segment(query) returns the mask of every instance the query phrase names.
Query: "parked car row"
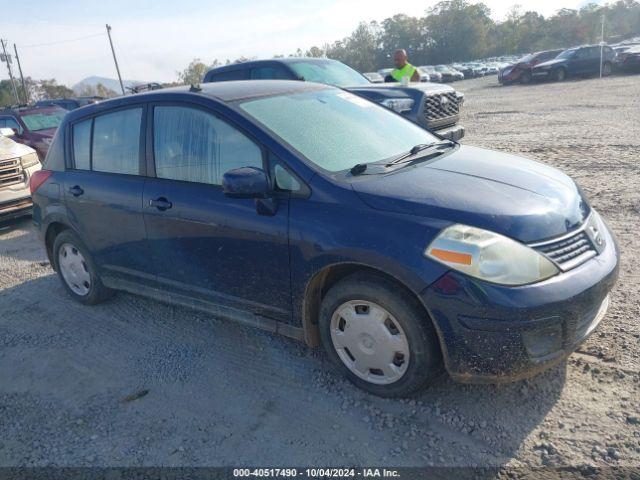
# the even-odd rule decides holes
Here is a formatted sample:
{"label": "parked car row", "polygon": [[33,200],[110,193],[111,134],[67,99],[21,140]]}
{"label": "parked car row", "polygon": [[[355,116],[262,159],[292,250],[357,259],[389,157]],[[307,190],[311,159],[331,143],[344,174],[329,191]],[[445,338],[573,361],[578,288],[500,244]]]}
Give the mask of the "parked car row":
{"label": "parked car row", "polygon": [[533,80],[547,80],[562,81],[569,77],[577,77],[601,74],[606,77],[615,71],[622,71],[627,72],[640,71],[640,45],[630,44],[617,46],[601,45],[584,45],[565,49],[547,50],[528,54],[502,69],[498,76],[498,81],[504,85],[516,83],[528,84]]}

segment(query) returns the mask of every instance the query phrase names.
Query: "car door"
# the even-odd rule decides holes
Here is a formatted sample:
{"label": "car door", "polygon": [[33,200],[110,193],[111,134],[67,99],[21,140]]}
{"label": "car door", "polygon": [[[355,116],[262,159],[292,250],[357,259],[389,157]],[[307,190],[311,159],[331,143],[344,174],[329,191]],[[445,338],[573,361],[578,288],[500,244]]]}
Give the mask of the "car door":
{"label": "car door", "polygon": [[589,55],[589,49],[585,48],[581,48],[570,58],[569,63],[569,70],[571,74],[576,75],[581,75],[587,73],[589,69],[590,56]]}
{"label": "car door", "polygon": [[105,283],[120,281],[148,281],[154,279],[154,271],[150,261],[142,212],[142,199],[144,180],[144,137],[142,129],[144,106],[136,106],[107,112],[91,118],[82,119],[71,125],[68,141],[71,159],[64,176],[64,189],[65,203],[72,226],[89,249],[103,276]]}
{"label": "car door", "polygon": [[151,105],[148,116],[149,130],[147,142],[149,152],[148,163],[155,177],[147,180],[144,191],[144,216],[149,244],[153,254],[159,286],[174,292],[249,311],[277,320],[290,321],[291,307],[288,241],[288,198],[279,199],[276,211],[266,212],[260,208],[260,200],[228,197],[223,193],[221,185],[223,174],[232,169],[247,166],[266,168],[263,149],[252,139],[225,119],[211,111],[193,104],[158,104]]}

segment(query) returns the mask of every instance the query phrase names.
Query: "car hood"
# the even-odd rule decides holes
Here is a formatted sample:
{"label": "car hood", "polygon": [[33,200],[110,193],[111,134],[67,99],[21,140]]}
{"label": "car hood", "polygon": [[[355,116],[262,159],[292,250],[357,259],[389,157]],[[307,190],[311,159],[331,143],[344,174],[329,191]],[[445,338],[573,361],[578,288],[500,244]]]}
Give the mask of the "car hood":
{"label": "car hood", "polygon": [[355,86],[346,88],[346,90],[357,93],[360,92],[365,94],[375,92],[382,96],[391,98],[404,97],[414,97],[419,92],[423,92],[428,94],[435,93],[447,93],[456,91],[451,87],[444,85],[425,82],[414,82],[404,86],[399,83],[391,83],[364,85]]}
{"label": "car hood", "polygon": [[32,139],[37,140],[43,139],[46,138],[53,138],[57,129],[56,128],[53,128],[49,129],[45,129],[36,131],[32,131],[28,134]]}
{"label": "car hood", "polygon": [[537,64],[534,68],[542,68],[548,66],[552,66],[564,63],[566,61],[563,59],[554,59],[548,61]]}
{"label": "car hood", "polygon": [[572,179],[558,170],[535,161],[512,155],[470,146],[461,146],[455,151],[435,160],[400,169],[387,175],[370,175],[362,176],[352,183],[352,188],[365,203],[375,209],[428,217],[484,228],[524,242],[531,242],[564,234],[582,223],[589,212],[589,207]]}
{"label": "car hood", "polygon": [[32,148],[26,145],[13,141],[11,138],[0,135],[0,161],[20,157],[35,152]]}

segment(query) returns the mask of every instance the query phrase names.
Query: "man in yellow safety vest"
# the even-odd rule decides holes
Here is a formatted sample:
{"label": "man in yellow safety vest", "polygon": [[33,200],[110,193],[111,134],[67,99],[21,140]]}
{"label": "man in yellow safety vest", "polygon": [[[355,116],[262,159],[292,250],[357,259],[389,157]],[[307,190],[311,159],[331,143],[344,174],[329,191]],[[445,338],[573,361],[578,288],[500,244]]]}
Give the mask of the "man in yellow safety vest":
{"label": "man in yellow safety vest", "polygon": [[417,69],[407,61],[408,56],[404,49],[399,49],[394,52],[394,63],[396,67],[390,74],[394,81],[401,82],[404,77],[408,77],[409,81],[418,82],[420,81],[420,75]]}

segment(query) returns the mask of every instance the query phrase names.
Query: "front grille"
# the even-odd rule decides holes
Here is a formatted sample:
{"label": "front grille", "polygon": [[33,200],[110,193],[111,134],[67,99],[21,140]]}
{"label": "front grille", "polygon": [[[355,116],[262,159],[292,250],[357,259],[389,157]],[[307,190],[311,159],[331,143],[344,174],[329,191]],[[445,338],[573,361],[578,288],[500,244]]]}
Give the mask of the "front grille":
{"label": "front grille", "polygon": [[25,178],[23,173],[21,164],[19,159],[15,158],[14,159],[4,160],[0,161],[0,188],[15,184],[24,182]]}
{"label": "front grille", "polygon": [[426,96],[424,107],[424,115],[428,126],[451,124],[455,123],[459,114],[459,100],[456,92],[446,92],[448,93],[434,94]]}
{"label": "front grille", "polygon": [[552,241],[538,243],[531,246],[548,257],[553,261],[564,271],[566,271],[583,263],[597,254],[597,252],[589,237],[582,227],[579,231]]}

